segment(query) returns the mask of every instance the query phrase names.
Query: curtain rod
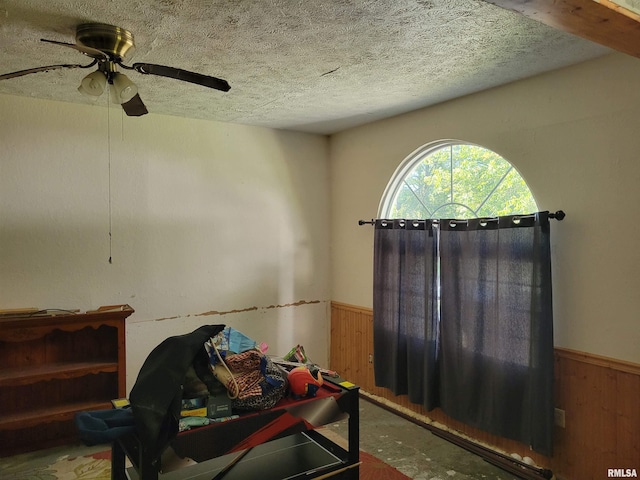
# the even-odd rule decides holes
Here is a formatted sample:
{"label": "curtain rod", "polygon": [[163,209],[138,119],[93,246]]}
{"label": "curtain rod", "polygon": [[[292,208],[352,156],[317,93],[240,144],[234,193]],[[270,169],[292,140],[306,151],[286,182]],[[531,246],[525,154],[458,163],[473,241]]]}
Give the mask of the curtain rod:
{"label": "curtain rod", "polygon": [[[549,212],[548,217],[560,221],[564,219],[566,215],[563,210],[559,210],[554,213]],[[372,221],[359,220],[358,223],[360,226],[365,225],[375,225],[375,219],[370,220]],[[531,218],[536,214],[530,214],[528,215],[517,216],[514,218]],[[491,221],[495,221],[498,217],[492,218],[483,218],[483,220]],[[438,220],[433,220],[434,223],[438,223]],[[390,220],[392,219],[387,219]]]}

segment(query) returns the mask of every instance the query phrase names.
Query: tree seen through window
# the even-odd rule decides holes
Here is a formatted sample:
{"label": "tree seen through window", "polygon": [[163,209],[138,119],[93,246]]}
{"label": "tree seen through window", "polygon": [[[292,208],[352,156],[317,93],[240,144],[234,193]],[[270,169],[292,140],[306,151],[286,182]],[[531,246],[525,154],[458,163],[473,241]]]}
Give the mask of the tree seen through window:
{"label": "tree seen through window", "polygon": [[473,144],[459,143],[447,141],[421,149],[405,161],[404,167],[397,172],[387,188],[382,206],[381,216],[385,218],[477,218],[530,213],[538,210],[536,203],[525,181],[511,164],[495,152]]}

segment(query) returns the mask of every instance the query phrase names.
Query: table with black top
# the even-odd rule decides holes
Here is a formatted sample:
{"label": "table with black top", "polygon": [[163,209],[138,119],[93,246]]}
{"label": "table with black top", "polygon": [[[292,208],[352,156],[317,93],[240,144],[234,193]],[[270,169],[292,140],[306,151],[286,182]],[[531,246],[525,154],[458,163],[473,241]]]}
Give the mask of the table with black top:
{"label": "table with black top", "polygon": [[[357,480],[359,475],[359,412],[358,408],[359,388],[341,378],[324,377],[324,382],[315,397],[299,399],[283,398],[272,409],[240,413],[239,418],[192,429],[179,433],[173,441],[171,447],[178,456],[191,459],[198,463],[165,473],[156,458],[149,458],[135,434],[117,440],[112,446],[112,480],[175,480],[180,479],[203,480],[244,480],[256,478],[268,480],[325,478]],[[314,429],[348,417],[348,437],[346,450],[339,446]],[[132,462],[131,468],[125,468],[125,456]]]}

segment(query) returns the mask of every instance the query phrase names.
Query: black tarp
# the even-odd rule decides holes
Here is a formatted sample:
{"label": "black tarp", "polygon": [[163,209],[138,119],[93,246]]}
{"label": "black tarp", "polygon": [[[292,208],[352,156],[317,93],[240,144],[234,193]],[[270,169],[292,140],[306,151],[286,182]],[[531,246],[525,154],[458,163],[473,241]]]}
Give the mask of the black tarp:
{"label": "black tarp", "polygon": [[129,398],[135,421],[136,432],[144,449],[154,458],[158,458],[178,432],[183,387],[187,370],[196,363],[208,362],[204,347],[204,343],[223,329],[225,325],[204,325],[188,334],[170,337],[158,345],[147,357],[141,368]]}

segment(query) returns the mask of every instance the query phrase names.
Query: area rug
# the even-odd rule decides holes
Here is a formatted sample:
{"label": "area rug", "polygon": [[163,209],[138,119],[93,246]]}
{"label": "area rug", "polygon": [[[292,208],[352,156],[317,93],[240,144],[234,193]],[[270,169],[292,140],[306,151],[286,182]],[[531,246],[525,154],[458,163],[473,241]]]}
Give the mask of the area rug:
{"label": "area rug", "polygon": [[405,480],[410,478],[391,466],[383,462],[379,459],[363,451],[360,451],[360,458],[361,462],[359,476],[359,480]]}
{"label": "area rug", "polygon": [[[111,450],[82,453],[88,449],[81,447],[72,447],[67,449],[58,449],[42,452],[37,452],[5,458],[0,458],[0,479],[5,480],[110,480],[111,467],[110,462]],[[361,451],[360,456],[361,462],[359,480],[405,480],[410,478],[367,452]]]}
{"label": "area rug", "polygon": [[110,450],[92,451],[84,447],[68,447],[24,454],[6,458],[0,458],[0,479],[5,480],[110,480],[111,476]]}

